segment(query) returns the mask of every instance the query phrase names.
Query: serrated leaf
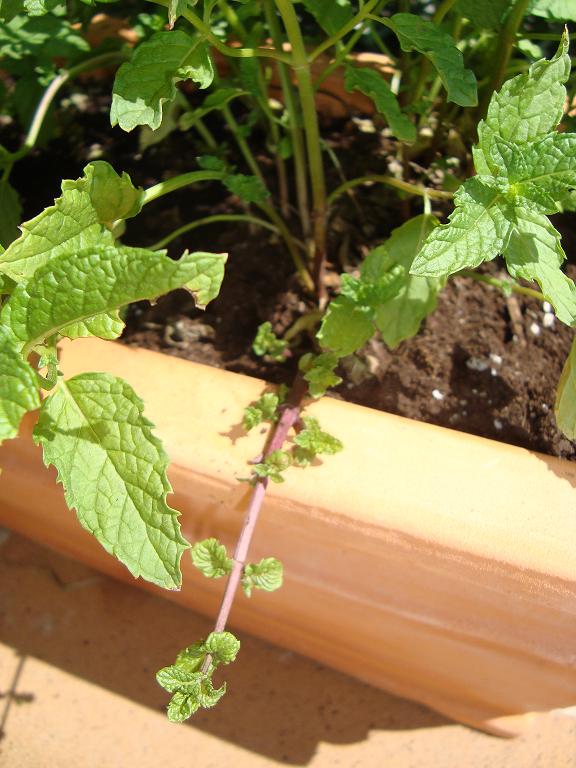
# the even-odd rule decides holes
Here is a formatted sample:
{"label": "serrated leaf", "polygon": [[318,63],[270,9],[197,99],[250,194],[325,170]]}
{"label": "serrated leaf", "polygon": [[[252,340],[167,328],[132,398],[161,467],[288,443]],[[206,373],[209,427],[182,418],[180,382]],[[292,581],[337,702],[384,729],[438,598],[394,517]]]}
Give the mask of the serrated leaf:
{"label": "serrated leaf", "polygon": [[362,276],[366,279],[375,280],[395,266],[403,267],[402,282],[396,294],[376,308],[375,322],[386,344],[393,349],[402,341],[415,335],[418,331],[422,322],[436,307],[437,295],[444,284],[443,279],[424,277],[410,274],[410,269],[424,242],[430,233],[439,223],[435,216],[424,214],[413,218],[393,231],[388,241],[371,252],[362,265]]}
{"label": "serrated leaf", "polygon": [[247,564],[244,569],[241,582],[243,590],[247,597],[251,597],[252,590],[255,588],[270,592],[281,588],[283,581],[283,564],[275,558],[270,557],[264,558],[257,564]]}
{"label": "serrated leaf", "polygon": [[343,445],[341,441],[332,435],[322,430],[317,419],[306,415],[303,419],[304,428],[295,436],[294,443],[298,446],[318,455],[324,454],[329,455],[333,455],[339,452],[343,449]]}
{"label": "serrated leaf", "polygon": [[0,245],[6,248],[18,237],[20,233],[18,228],[21,218],[21,206],[18,194],[9,183],[8,181],[0,180]]}
{"label": "serrated leaf", "polygon": [[54,205],[47,208],[34,218],[21,225],[22,235],[9,246],[0,256],[0,271],[18,282],[30,278],[38,268],[44,265],[51,259],[66,252],[79,251],[93,245],[113,245],[115,239],[105,224],[118,219],[135,215],[140,209],[141,190],[134,188],[127,174],[120,176],[106,163],[99,161],[85,166],[83,176],[76,180],[66,180],[62,182],[62,195],[54,201]]}
{"label": "serrated leaf", "polygon": [[556,421],[558,426],[565,436],[571,440],[576,440],[576,338],[573,342],[569,355],[564,365],[557,389],[555,405],[555,413]]}
{"label": "serrated leaf", "polygon": [[39,388],[35,373],[31,367],[21,356],[16,346],[5,329],[0,329],[0,443],[17,436],[23,416],[27,413],[40,407]]}
{"label": "serrated leaf", "polygon": [[564,84],[567,80],[570,72],[570,58],[568,54],[568,37],[564,35],[557,53],[551,60],[543,59],[532,64],[527,72],[516,76],[505,82],[501,89],[492,96],[485,121],[481,121],[478,128],[479,143],[474,152],[474,161],[477,172],[483,174],[490,172],[497,174],[501,172],[501,167],[491,158],[491,149],[496,137],[516,144],[532,142],[547,135],[559,124],[564,111],[566,92]]}
{"label": "serrated leaf", "polygon": [[398,37],[402,50],[407,52],[415,50],[427,57],[436,69],[447,92],[447,99],[461,106],[476,106],[478,102],[476,80],[472,71],[464,67],[463,56],[452,37],[430,21],[426,20],[415,14],[407,13],[399,13],[392,16],[387,22]]}
{"label": "serrated leaf", "polygon": [[[86,321],[103,312],[111,312],[132,302],[146,299],[150,300],[177,288],[184,287],[194,295],[199,306],[204,306],[217,295],[222,280],[226,256],[222,254],[186,253],[176,262],[163,253],[136,248],[103,246],[90,248],[76,253],[65,253],[52,259],[37,271],[29,282],[19,284],[2,311],[1,319],[12,331],[18,341],[31,347],[72,324]],[[73,290],[62,290],[66,285],[73,286]]]}
{"label": "serrated leaf", "polygon": [[118,125],[124,130],[129,132],[139,125],[147,125],[154,130],[161,125],[163,105],[176,97],[176,84],[180,81],[189,79],[197,83],[200,88],[207,88],[213,81],[214,71],[207,44],[198,37],[194,38],[179,29],[168,32],[157,32],[148,40],[143,42],[136,48],[131,60],[121,66],[115,78],[110,116],[112,126]]}
{"label": "serrated leaf", "polygon": [[157,672],[156,677],[158,684],[168,692],[173,693],[179,691],[183,693],[199,693],[200,684],[204,676],[200,671],[192,672],[177,664],[162,669]]}
{"label": "serrated leaf", "polygon": [[126,382],[109,374],[88,373],[76,376],[60,384],[44,401],[34,433],[35,442],[43,447],[45,465],[55,465],[69,507],[75,509],[82,526],[94,535],[106,550],[127,566],[133,576],[143,578],[166,589],[178,589],[181,583],[180,558],[189,545],[181,535],[177,511],[167,505],[166,496],[172,490],[166,475],[168,459],[159,441],[151,431],[151,424],[143,414],[143,403]]}
{"label": "serrated leaf", "polygon": [[328,35],[336,35],[353,17],[353,11],[351,5],[350,0],[302,0],[302,3],[308,12],[312,14],[319,25]]}
{"label": "serrated leaf", "polygon": [[323,396],[329,388],[337,386],[343,380],[333,372],[338,364],[338,356],[331,351],[324,352],[319,355],[306,354],[301,357],[299,363],[299,370],[303,373],[303,377],[308,384],[310,395],[316,399]]}
{"label": "serrated leaf", "polygon": [[263,394],[259,399],[244,409],[243,422],[244,429],[248,431],[263,422],[268,420],[275,421],[277,418],[277,412],[280,401],[279,395],[273,392],[269,392]]}
{"label": "serrated leaf", "polygon": [[101,314],[83,321],[77,322],[61,328],[59,332],[61,336],[71,339],[75,339],[93,336],[103,339],[112,340],[119,338],[123,331],[125,325],[117,310],[112,312]]}
{"label": "serrated leaf", "polygon": [[508,270],[512,277],[538,282],[546,299],[554,308],[559,320],[569,325],[576,323],[576,285],[559,269],[566,257],[561,246],[561,237],[546,216],[525,208],[516,208],[514,215],[514,224],[504,254]]}
{"label": "serrated leaf", "polygon": [[252,175],[234,174],[226,177],[223,180],[224,185],[234,194],[238,196],[241,200],[247,203],[263,203],[271,195],[260,178]]}
{"label": "serrated leaf", "polygon": [[[514,146],[507,159],[507,171],[509,182],[514,185],[514,192],[543,205],[549,215],[559,210],[556,203],[563,199],[568,191],[576,187],[576,134],[554,132],[540,140],[525,147]],[[548,200],[550,201],[547,207],[543,204]],[[493,145],[498,147],[498,139]]]}
{"label": "serrated leaf", "polygon": [[265,457],[264,461],[253,465],[252,469],[256,478],[267,478],[276,483],[283,483],[284,479],[282,472],[289,468],[292,462],[289,454],[285,451],[279,449],[274,451]]}
{"label": "serrated leaf", "polygon": [[467,180],[458,190],[455,196],[456,207],[448,219],[450,223],[435,228],[426,239],[419,254],[415,257],[410,274],[432,277],[440,277],[448,275],[467,267],[473,268],[485,261],[493,259],[502,251],[510,230],[510,225],[503,211],[503,207],[507,200],[506,193],[491,177],[478,176]]}
{"label": "serrated leaf", "polygon": [[213,537],[194,544],[191,549],[191,555],[194,565],[206,578],[219,578],[225,576],[231,571],[233,564],[232,559],[228,557],[226,547]]}
{"label": "serrated leaf", "polygon": [[357,90],[370,98],[374,103],[377,110],[387,121],[391,130],[396,137],[407,142],[414,142],[417,134],[416,128],[402,112],[397,99],[382,75],[370,68],[361,68],[345,65],[345,87],[348,92]]}
{"label": "serrated leaf", "polygon": [[286,341],[278,338],[273,332],[271,322],[266,321],[258,327],[256,336],[252,345],[252,349],[256,355],[268,357],[275,361],[280,362],[285,360],[285,352],[289,345]]}
{"label": "serrated leaf", "polygon": [[373,319],[375,311],[369,307],[359,305],[351,299],[345,296],[340,296],[330,302],[321,324],[317,337],[322,347],[330,350],[340,357],[347,356],[362,348],[374,333]]}
{"label": "serrated leaf", "polygon": [[169,721],[175,723],[182,723],[200,708],[200,704],[194,697],[189,694],[178,692],[173,695],[167,707],[167,716]]}
{"label": "serrated leaf", "polygon": [[229,664],[234,661],[240,649],[240,641],[230,632],[224,631],[222,632],[212,632],[207,638],[204,644],[205,651],[212,656],[214,664]]}

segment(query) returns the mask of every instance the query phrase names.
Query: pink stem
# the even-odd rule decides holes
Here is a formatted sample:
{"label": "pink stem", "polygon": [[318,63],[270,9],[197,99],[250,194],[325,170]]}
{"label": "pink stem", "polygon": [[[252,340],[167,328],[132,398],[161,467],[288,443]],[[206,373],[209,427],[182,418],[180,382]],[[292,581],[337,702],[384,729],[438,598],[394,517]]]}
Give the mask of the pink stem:
{"label": "pink stem", "polygon": [[[221,632],[225,629],[246,562],[250,545],[269,483],[269,477],[256,478],[256,480],[244,520],[243,527],[237,542],[233,558],[233,567],[228,579],[214,628],[214,632]],[[264,458],[268,456],[275,451],[281,449],[288,436],[290,430],[300,419],[300,403],[307,389],[305,382],[298,377],[292,389],[287,405],[283,407],[281,416],[275,427],[270,440],[263,454]],[[203,663],[202,671],[207,672],[212,657],[208,656]]]}

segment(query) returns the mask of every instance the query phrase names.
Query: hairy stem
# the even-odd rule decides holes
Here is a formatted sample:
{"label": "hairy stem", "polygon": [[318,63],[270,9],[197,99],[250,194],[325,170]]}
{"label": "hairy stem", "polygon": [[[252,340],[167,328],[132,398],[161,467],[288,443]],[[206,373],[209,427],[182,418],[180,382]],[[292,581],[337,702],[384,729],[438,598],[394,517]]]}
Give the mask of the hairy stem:
{"label": "hairy stem", "polygon": [[522,286],[512,281],[498,279],[485,274],[475,272],[472,270],[461,270],[457,275],[487,284],[505,293],[511,291],[518,294],[534,298],[541,302],[547,301],[546,297],[540,292],[534,289]]}
{"label": "hairy stem", "polygon": [[394,188],[405,192],[408,194],[440,200],[450,200],[454,197],[452,192],[433,189],[403,181],[394,177],[383,175],[369,175],[349,180],[337,187],[328,197],[327,203],[330,207],[338,197],[347,192],[354,187],[369,183],[381,183]]}
{"label": "hairy stem", "polygon": [[[269,483],[269,478],[265,477],[256,479],[244,520],[242,530],[238,539],[233,557],[233,568],[229,575],[219,611],[214,628],[214,632],[221,632],[225,629],[236,594],[241,581],[242,573],[247,561],[250,546],[256,525],[258,521]],[[263,455],[264,459],[275,451],[282,448],[292,427],[297,423],[300,417],[301,403],[307,391],[307,384],[299,374],[293,385],[286,404],[282,408],[281,416],[274,429]],[[203,665],[203,671],[207,671],[211,662],[211,658],[207,657]]]}

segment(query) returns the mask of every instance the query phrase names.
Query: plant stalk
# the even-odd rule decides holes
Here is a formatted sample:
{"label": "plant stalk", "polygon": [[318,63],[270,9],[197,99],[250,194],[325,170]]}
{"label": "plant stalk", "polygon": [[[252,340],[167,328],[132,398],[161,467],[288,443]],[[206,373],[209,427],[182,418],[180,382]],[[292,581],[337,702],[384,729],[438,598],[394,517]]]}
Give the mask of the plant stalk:
{"label": "plant stalk", "polygon": [[222,171],[215,171],[201,170],[178,175],[150,187],[144,191],[142,199],[142,205],[145,205],[165,195],[178,190],[191,184],[206,181],[221,180],[225,178],[227,174]]}
{"label": "plant stalk", "polygon": [[[269,483],[269,478],[265,477],[256,479],[244,520],[242,530],[238,539],[233,557],[233,568],[229,575],[213,632],[222,632],[226,627],[235,596],[241,581],[242,573],[247,561],[250,546],[256,525],[258,521]],[[294,383],[286,404],[282,408],[281,416],[273,431],[263,455],[264,459],[275,451],[282,448],[292,427],[299,421],[302,401],[307,391],[307,384],[299,374]],[[210,665],[212,658],[207,657],[202,670],[206,672]]]}
{"label": "plant stalk", "polygon": [[327,225],[326,218],[326,187],[320,135],[311,70],[298,19],[291,0],[274,0],[282,18],[288,39],[292,49],[292,66],[296,74],[304,124],[313,203],[312,215],[314,247],[313,278],[319,300],[323,302],[325,290],[323,276],[326,254]]}
{"label": "plant stalk", "polygon": [[510,290],[515,293],[536,299],[541,302],[546,302],[547,300],[545,296],[537,290],[522,286],[514,282],[501,280],[485,274],[475,272],[472,270],[462,270],[456,274],[476,281],[484,283],[505,293]]}
{"label": "plant stalk", "polygon": [[251,224],[255,224],[279,234],[277,227],[265,220],[257,217],[245,214],[217,214],[198,219],[180,227],[169,234],[149,247],[152,250],[158,250],[164,248],[171,242],[182,235],[201,227],[223,222],[237,222]]}
{"label": "plant stalk", "polygon": [[337,198],[354,187],[369,183],[381,183],[407,193],[408,194],[440,200],[449,200],[453,199],[453,193],[448,191],[439,190],[409,183],[391,176],[381,175],[370,175],[348,180],[339,186],[328,196],[327,201],[328,206],[331,206]]}

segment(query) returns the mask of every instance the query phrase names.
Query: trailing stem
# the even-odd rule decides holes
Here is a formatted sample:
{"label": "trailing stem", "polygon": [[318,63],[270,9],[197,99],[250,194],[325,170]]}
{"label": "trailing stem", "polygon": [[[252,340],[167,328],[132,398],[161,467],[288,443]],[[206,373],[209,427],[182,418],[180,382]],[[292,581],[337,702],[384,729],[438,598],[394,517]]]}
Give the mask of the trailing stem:
{"label": "trailing stem", "polygon": [[[229,575],[214,628],[214,632],[221,632],[225,629],[236,594],[241,581],[243,570],[246,564],[249,550],[252,539],[270,481],[268,477],[256,478],[244,520],[242,530],[238,539],[233,557],[233,566]],[[302,401],[307,391],[307,384],[299,374],[293,385],[285,405],[281,406],[282,410],[280,418],[275,427],[263,455],[264,458],[282,448],[292,427],[299,422]],[[207,656],[203,666],[204,673],[210,667],[211,657]]]}

